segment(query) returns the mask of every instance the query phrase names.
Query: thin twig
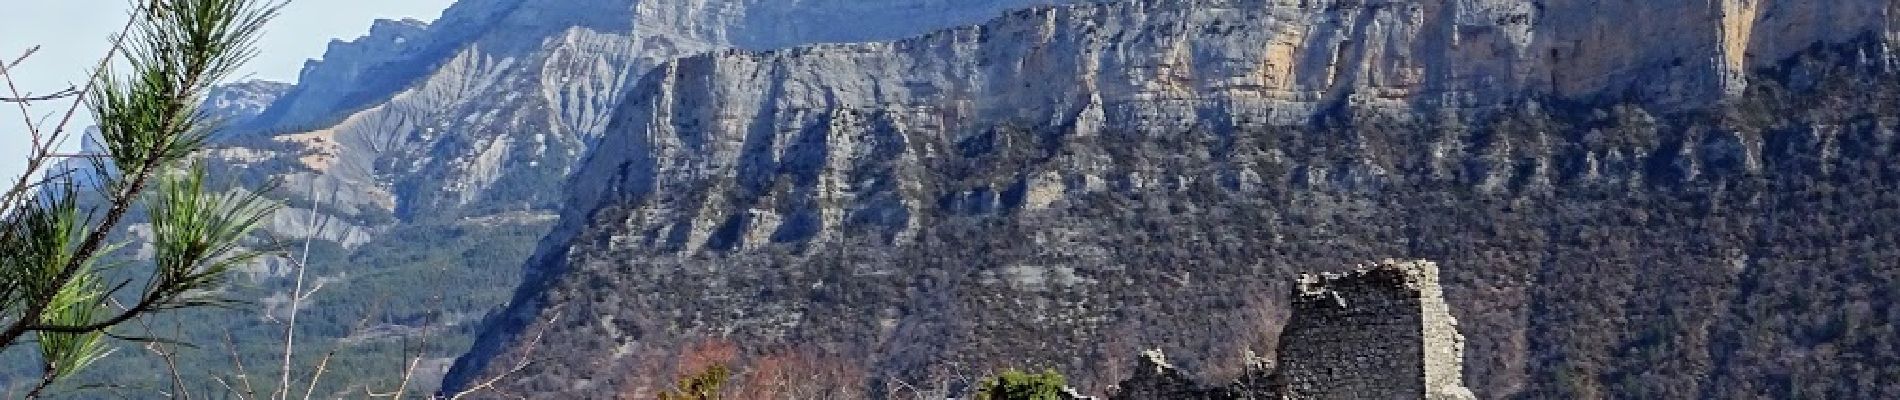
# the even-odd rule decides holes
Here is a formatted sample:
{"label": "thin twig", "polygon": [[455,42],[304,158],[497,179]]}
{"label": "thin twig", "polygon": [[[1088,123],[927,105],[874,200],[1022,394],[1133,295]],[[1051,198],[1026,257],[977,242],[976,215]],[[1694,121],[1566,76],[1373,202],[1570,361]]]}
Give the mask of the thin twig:
{"label": "thin twig", "polygon": [[38,45],[34,45],[26,50],[22,55],[18,57],[13,61],[0,67],[3,67],[10,70],[16,67],[42,48]]}
{"label": "thin twig", "polygon": [[[79,94],[76,87],[69,87],[53,93],[45,95],[19,94],[15,94],[16,97],[6,97],[0,96],[0,102],[19,103],[23,106],[36,101],[47,101],[76,96]],[[9,86],[11,86],[11,79],[9,79]]]}
{"label": "thin twig", "polygon": [[452,395],[450,400],[459,400],[466,396],[488,389],[507,377],[523,370],[534,361],[532,357],[547,330],[559,320],[562,310],[556,310],[554,314],[546,321],[524,348],[516,364],[510,369],[467,389]]}
{"label": "thin twig", "polygon": [[[243,387],[243,392],[237,394],[239,399],[252,400],[256,399],[256,392],[246,371],[228,329],[224,333],[225,344],[229,352],[237,374],[235,377]],[[225,386],[229,389],[229,384]]]}
{"label": "thin twig", "polygon": [[308,258],[315,238],[322,232],[329,222],[325,217],[320,224],[318,211],[323,201],[317,190],[317,185],[313,182],[309,188],[312,204],[309,214],[310,226],[316,229],[304,239],[302,252],[295,261],[296,275],[291,294],[290,307],[286,325],[280,384],[277,399],[288,400],[290,393],[290,376],[297,318],[301,302],[307,295],[303,290],[306,274]]}
{"label": "thin twig", "polygon": [[36,399],[40,397],[44,390],[48,389],[56,380],[59,376],[57,369],[54,365],[49,364],[45,368],[42,377],[35,387],[26,394],[25,398],[30,399]]}
{"label": "thin twig", "polygon": [[[29,50],[9,65],[0,65],[0,79],[3,79],[13,98],[25,99],[27,96],[22,95],[11,73],[12,68],[38,50],[38,45]],[[42,147],[41,137],[37,127],[32,125],[32,119],[26,100],[16,102],[26,124],[30,135],[32,148],[36,151]]]}
{"label": "thin twig", "polygon": [[309,382],[303,397],[304,400],[309,400],[312,396],[322,376],[327,370],[328,363],[336,353],[334,349],[321,358]]}
{"label": "thin twig", "polygon": [[386,393],[375,393],[367,387],[364,388],[369,397],[389,397],[395,400],[400,400],[405,394],[414,371],[422,359],[421,355],[410,359],[398,385],[394,391]]}
{"label": "thin twig", "polygon": [[[175,350],[167,350],[162,347],[166,344],[160,341],[154,341],[146,344],[146,348],[159,356],[166,366],[173,387],[174,397],[189,399],[190,395],[177,365]],[[144,330],[146,336],[153,337],[157,336],[147,320],[143,316],[133,319]],[[126,309],[124,305],[116,299],[107,299],[117,308]]]}
{"label": "thin twig", "polygon": [[[421,342],[417,346],[416,354],[403,374],[394,398],[399,400],[406,395],[406,388],[413,379],[415,370],[421,360],[429,353],[430,339],[435,336],[429,330],[441,322],[437,318],[442,308],[442,301],[446,288],[439,285],[435,287],[436,292],[431,298],[432,307],[437,312],[431,312],[423,323]],[[438,268],[446,271],[446,267],[438,267]]]}
{"label": "thin twig", "polygon": [[[309,400],[313,395],[315,389],[321,381],[321,377],[327,370],[327,363],[348,344],[344,340],[336,340],[334,345],[328,350],[320,361],[317,369],[311,377],[306,389],[304,400]],[[352,336],[366,329],[371,319],[384,305],[379,302],[373,304],[351,328],[348,336]]]}
{"label": "thin twig", "polygon": [[[221,377],[215,376],[211,378],[225,388],[227,392],[233,393],[237,393],[237,390]],[[241,396],[239,398],[241,400],[249,400]]]}

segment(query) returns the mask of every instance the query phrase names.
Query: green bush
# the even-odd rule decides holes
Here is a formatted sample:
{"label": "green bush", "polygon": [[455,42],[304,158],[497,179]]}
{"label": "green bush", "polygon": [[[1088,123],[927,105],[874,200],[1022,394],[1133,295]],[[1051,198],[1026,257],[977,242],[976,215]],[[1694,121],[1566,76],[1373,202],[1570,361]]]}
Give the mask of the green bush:
{"label": "green bush", "polygon": [[975,399],[982,400],[1057,400],[1062,398],[1061,394],[1066,386],[1066,379],[1059,373],[1050,369],[1040,374],[1032,374],[1009,368],[997,376],[985,380],[981,385]]}

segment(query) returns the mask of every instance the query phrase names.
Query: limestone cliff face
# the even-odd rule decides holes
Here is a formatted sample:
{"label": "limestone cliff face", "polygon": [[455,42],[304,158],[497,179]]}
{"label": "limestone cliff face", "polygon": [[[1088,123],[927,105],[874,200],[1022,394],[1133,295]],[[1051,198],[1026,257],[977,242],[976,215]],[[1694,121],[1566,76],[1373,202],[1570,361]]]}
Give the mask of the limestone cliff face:
{"label": "limestone cliff face", "polygon": [[[1706,386],[1708,381],[1761,376],[1771,339],[1738,339],[1761,309],[1747,306],[1757,265],[1794,264],[1807,251],[1841,250],[1819,231],[1772,228],[1821,221],[1889,232],[1866,221],[1838,219],[1842,203],[1788,209],[1823,185],[1841,196],[1878,198],[1892,136],[1876,101],[1885,91],[1822,92],[1889,78],[1894,1],[1478,1],[1131,0],[1024,9],[981,24],[888,43],[824,45],[772,51],[723,51],[662,64],[631,87],[567,189],[561,219],[529,267],[528,283],[448,381],[454,388],[537,359],[501,383],[508,391],[641,395],[675,372],[668,362],[697,341],[718,338],[748,344],[760,355],[791,351],[843,358],[885,390],[1013,364],[1091,372],[1076,381],[1099,391],[1127,373],[1098,366],[1158,345],[1202,376],[1232,374],[1245,350],[1269,352],[1288,305],[1271,295],[1301,265],[1339,265],[1398,253],[1446,261],[1449,302],[1469,325],[1472,386],[1481,397],[1734,395],[1774,389]],[[1860,271],[1879,267],[1838,259],[1801,270]],[[1648,328],[1608,323],[1624,318],[1671,321]],[[1647,305],[1614,301],[1653,293],[1672,293]],[[1887,359],[1891,352],[1862,349],[1859,359]],[[1851,363],[1841,369],[1884,371],[1877,363]],[[1846,273],[1842,286],[1871,282]]]}
{"label": "limestone cliff face", "polygon": [[[315,187],[332,194],[328,210],[352,221],[472,215],[555,207],[560,181],[601,130],[632,79],[662,61],[707,50],[734,47],[765,49],[824,41],[886,40],[988,18],[1005,9],[1056,2],[1052,0],[991,0],[978,2],[935,0],[877,1],[845,0],[809,1],[587,0],[528,2],[513,0],[473,0],[456,3],[434,25],[411,21],[378,21],[362,39],[334,42],[324,58],[307,64],[301,80],[246,128],[274,132],[269,139],[235,143],[248,159],[268,158],[280,165],[254,171],[286,180],[291,187]],[[373,233],[385,228],[371,222],[354,230]]]}
{"label": "limestone cliff face", "polygon": [[[1746,70],[1770,65],[1817,44],[1839,43],[1888,32],[1891,1],[1862,1],[1828,4],[1800,1],[1721,2],[1664,1],[1611,5],[1598,1],[1400,1],[1142,0],[1023,10],[986,24],[892,43],[823,46],[772,52],[728,52],[669,63],[631,92],[641,95],[624,108],[622,134],[611,135],[576,178],[569,206],[582,213],[618,200],[605,193],[615,187],[638,187],[649,177],[695,180],[730,171],[758,152],[737,148],[749,136],[839,123],[837,113],[878,114],[896,128],[940,131],[950,140],[961,140],[1000,124],[1024,124],[1031,128],[1072,124],[1079,134],[1182,123],[1211,109],[1242,126],[1300,124],[1330,107],[1347,106],[1402,114],[1418,108],[1479,108],[1540,96],[1580,101],[1624,100],[1668,110],[1713,105],[1744,89]],[[617,174],[624,165],[699,158],[709,161],[703,169],[679,168],[679,173]],[[1756,39],[1756,28],[1777,33]]]}

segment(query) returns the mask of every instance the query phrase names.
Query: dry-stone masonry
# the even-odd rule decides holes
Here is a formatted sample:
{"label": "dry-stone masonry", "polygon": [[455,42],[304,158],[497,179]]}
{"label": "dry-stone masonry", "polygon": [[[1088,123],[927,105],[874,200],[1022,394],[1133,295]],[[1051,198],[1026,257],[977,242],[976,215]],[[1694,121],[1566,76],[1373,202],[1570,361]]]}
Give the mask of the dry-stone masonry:
{"label": "dry-stone masonry", "polygon": [[1150,350],[1142,355],[1132,376],[1121,384],[1117,392],[1111,399],[1118,400],[1170,399],[1210,400],[1219,399],[1235,399],[1238,392],[1229,387],[1206,388],[1200,385],[1186,374],[1169,363],[1163,353],[1158,350]]}
{"label": "dry-stone masonry", "polygon": [[1295,290],[1292,316],[1281,337],[1277,367],[1258,360],[1251,362],[1242,377],[1221,387],[1203,387],[1167,362],[1160,350],[1145,352],[1132,376],[1121,384],[1114,400],[1174,399],[1473,399],[1473,393],[1464,386],[1462,376],[1463,338],[1442,297],[1436,264],[1428,261],[1387,261],[1343,273],[1308,274],[1300,277]]}
{"label": "dry-stone masonry", "polygon": [[1302,275],[1297,285],[1292,316],[1282,334],[1277,375],[1287,398],[1344,399],[1390,399],[1401,398],[1468,399],[1474,396],[1462,383],[1463,338],[1443,298],[1436,264],[1428,261],[1385,261],[1354,272]]}

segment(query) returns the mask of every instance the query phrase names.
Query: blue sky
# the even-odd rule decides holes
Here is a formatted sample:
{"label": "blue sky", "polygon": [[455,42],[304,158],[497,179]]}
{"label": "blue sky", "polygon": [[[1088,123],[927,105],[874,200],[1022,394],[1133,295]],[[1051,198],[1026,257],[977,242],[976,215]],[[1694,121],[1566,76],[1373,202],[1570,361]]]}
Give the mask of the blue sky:
{"label": "blue sky", "polygon": [[[87,69],[105,52],[107,36],[116,32],[126,20],[130,0],[27,0],[8,3],[6,17],[0,17],[0,58],[9,62],[37,44],[41,49],[11,73],[22,91],[44,94],[84,81]],[[371,21],[378,18],[413,18],[433,21],[453,0],[293,0],[280,17],[269,25],[259,44],[260,55],[240,74],[239,79],[264,79],[294,82],[305,60],[319,57],[331,39],[357,37],[366,33]],[[0,178],[11,184],[21,171],[29,141],[21,113],[16,105],[8,103],[0,106]],[[65,111],[66,102],[41,102],[30,108],[29,113],[34,119]],[[79,121],[74,128],[84,128],[90,121]],[[75,139],[68,147],[77,147]]]}

